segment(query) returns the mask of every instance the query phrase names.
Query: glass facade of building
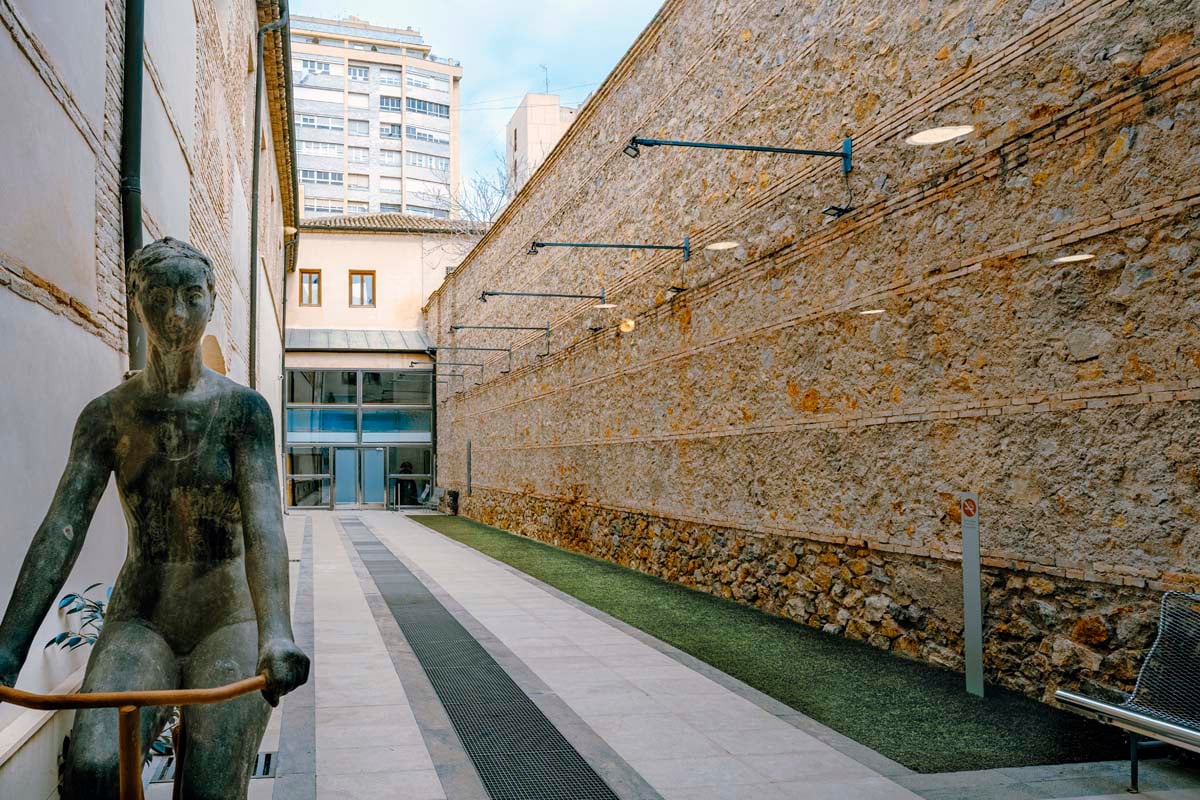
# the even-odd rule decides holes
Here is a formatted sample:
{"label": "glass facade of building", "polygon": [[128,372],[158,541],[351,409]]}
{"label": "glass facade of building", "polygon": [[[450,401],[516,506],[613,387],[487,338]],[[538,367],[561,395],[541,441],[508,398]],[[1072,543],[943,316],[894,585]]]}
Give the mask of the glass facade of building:
{"label": "glass facade of building", "polygon": [[287,499],[290,507],[391,507],[422,504],[430,497],[433,473],[433,370],[313,370],[289,369],[287,377]]}

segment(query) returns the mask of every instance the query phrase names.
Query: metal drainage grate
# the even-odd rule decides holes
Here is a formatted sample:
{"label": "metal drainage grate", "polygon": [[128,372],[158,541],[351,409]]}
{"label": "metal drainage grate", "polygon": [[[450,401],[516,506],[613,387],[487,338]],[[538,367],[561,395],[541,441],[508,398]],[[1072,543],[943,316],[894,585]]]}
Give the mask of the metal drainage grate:
{"label": "metal drainage grate", "polygon": [[[174,781],[176,765],[176,760],[174,756],[158,756],[153,758],[144,770],[143,777],[148,783],[170,783]],[[273,752],[259,752],[250,778],[274,778],[277,760],[277,754]]]}
{"label": "metal drainage grate", "polygon": [[429,591],[355,516],[339,519],[433,687],[492,800],[618,800],[616,796],[578,752],[476,640]]}

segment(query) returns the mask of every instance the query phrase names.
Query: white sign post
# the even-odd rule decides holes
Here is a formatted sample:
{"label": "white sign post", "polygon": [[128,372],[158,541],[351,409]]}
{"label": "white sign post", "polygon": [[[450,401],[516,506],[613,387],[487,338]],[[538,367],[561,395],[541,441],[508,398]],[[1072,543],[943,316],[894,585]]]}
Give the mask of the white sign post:
{"label": "white sign post", "polygon": [[961,494],[960,501],[962,537],[962,553],[964,636],[966,671],[966,688],[968,692],[980,697],[984,696],[982,636],[981,568],[978,494],[969,492]]}

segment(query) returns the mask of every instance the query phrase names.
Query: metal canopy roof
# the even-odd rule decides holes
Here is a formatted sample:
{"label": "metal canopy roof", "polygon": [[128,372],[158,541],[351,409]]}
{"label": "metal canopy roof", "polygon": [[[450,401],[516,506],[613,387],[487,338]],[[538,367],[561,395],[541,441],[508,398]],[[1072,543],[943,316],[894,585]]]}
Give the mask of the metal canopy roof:
{"label": "metal canopy roof", "polygon": [[287,329],[284,348],[288,351],[382,352],[423,352],[432,345],[421,330],[360,330],[338,329]]}

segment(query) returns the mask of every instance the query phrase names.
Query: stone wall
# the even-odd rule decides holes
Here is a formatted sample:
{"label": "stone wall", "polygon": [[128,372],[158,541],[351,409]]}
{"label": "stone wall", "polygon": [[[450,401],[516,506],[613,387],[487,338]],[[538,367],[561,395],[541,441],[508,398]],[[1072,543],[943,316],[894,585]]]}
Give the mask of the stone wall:
{"label": "stone wall", "polygon": [[[818,4],[669,1],[586,107],[551,156],[425,309],[427,329],[440,345],[515,345],[511,373],[504,354],[489,359],[483,385],[443,398],[438,417],[439,484],[463,491],[462,513],[939,663],[958,667],[961,655],[960,491],[979,491],[987,597],[987,676],[1038,697],[1057,685],[1127,688],[1164,589],[1200,587],[1200,109],[1200,52],[1194,3],[1156,1]],[[819,211],[847,199],[835,160],[647,147],[632,161],[620,149],[633,135],[833,149],[845,134],[854,140],[853,213],[833,221]],[[677,242],[690,235],[695,255],[685,264],[676,252],[552,250],[525,256],[529,240]],[[596,293],[604,286],[617,312],[560,300],[477,299],[482,290]],[[907,133],[945,123],[975,125],[972,136],[932,148],[905,145]],[[451,324],[532,325],[553,323],[547,356],[545,337],[450,331]],[[733,238],[735,250],[705,252],[704,245]],[[1095,253],[1091,261],[1054,263],[1056,256]],[[614,323],[633,318],[637,329],[622,335]]]}

